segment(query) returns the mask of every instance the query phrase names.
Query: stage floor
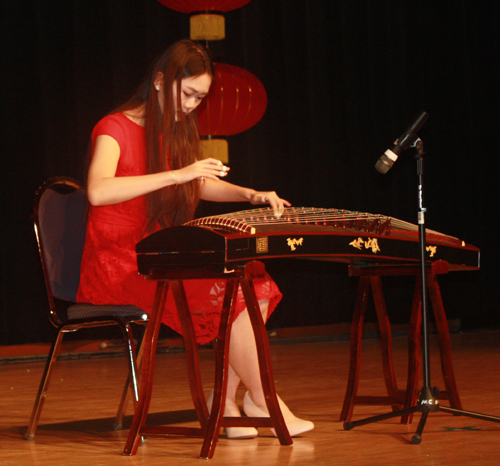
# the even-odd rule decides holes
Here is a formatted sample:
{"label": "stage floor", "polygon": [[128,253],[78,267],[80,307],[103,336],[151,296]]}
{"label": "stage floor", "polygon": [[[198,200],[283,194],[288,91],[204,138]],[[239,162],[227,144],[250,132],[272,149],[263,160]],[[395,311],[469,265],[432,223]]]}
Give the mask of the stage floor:
{"label": "stage floor", "polygon": [[[315,430],[294,439],[293,446],[281,446],[268,429],[260,429],[259,438],[247,440],[228,440],[222,434],[210,464],[219,466],[247,464],[267,466],[296,465],[347,465],[351,466],[402,465],[496,465],[500,463],[500,424],[438,412],[429,414],[420,445],[410,443],[421,414],[416,415],[411,425],[401,425],[397,418],[344,431],[339,419],[345,391],[348,369],[349,341],[340,340],[274,345],[271,349],[277,391],[295,413],[316,423]],[[99,358],[59,361],[56,365],[35,440],[26,442],[23,438],[44,365],[41,361],[0,365],[0,461],[3,466],[74,466],[199,465],[200,461],[201,438],[150,437],[134,457],[121,456],[131,419],[127,416],[125,430],[113,431],[112,423],[126,376],[126,361],[124,357]],[[500,330],[451,334],[454,369],[462,405],[466,410],[500,416]],[[180,422],[196,425],[187,380],[183,353],[159,354],[149,424]],[[378,339],[363,340],[362,366],[359,395],[385,395]],[[399,388],[404,388],[406,376],[406,338],[398,336],[393,339],[395,367]],[[431,385],[444,390],[436,339],[431,335]],[[203,349],[201,353],[204,384],[208,395],[212,385],[213,357],[212,350]],[[387,412],[390,406],[356,406],[352,420]]]}

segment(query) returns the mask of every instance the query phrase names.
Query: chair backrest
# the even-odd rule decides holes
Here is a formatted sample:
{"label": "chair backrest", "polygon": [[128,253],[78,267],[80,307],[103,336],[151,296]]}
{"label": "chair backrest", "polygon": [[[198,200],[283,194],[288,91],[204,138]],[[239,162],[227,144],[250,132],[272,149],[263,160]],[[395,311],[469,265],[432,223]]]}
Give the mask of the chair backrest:
{"label": "chair backrest", "polygon": [[81,258],[85,239],[86,223],[86,194],[80,183],[68,177],[57,177],[49,180],[38,190],[36,194],[33,218],[50,306],[50,317],[55,326],[65,321],[65,316],[61,315],[60,308],[55,299],[71,302],[75,302],[79,283]]}

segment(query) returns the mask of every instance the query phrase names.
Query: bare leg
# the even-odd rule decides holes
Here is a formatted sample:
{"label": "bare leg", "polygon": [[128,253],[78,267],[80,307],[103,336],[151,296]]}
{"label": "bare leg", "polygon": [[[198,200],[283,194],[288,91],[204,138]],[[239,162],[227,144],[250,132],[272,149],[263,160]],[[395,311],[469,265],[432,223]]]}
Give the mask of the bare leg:
{"label": "bare leg", "polygon": [[[238,372],[244,376],[246,389],[251,390],[248,384],[252,384],[252,396],[255,391],[255,396],[260,399],[265,403],[260,377],[256,346],[253,331],[247,309],[245,309],[237,318],[234,322],[232,328],[229,361],[229,369],[227,387],[225,414],[229,416],[235,416],[239,415],[239,409],[236,402],[236,393],[241,380],[240,376],[234,369],[233,364],[236,365]],[[269,300],[261,300],[259,303],[264,322],[267,321]]]}
{"label": "bare leg", "polygon": [[[229,367],[227,387],[224,415],[230,417],[237,417],[241,415],[239,408],[236,402],[236,393],[241,380],[240,377],[244,378],[246,387],[253,390],[258,398],[264,400],[263,394],[254,335],[249,316],[246,308],[234,322],[231,333],[231,339],[229,359],[230,363]],[[257,429],[251,427],[227,427],[225,430],[228,438],[251,438],[258,435]],[[267,320],[268,308],[269,300],[263,300],[259,302],[264,321]],[[235,361],[237,369],[235,370],[231,361]],[[211,398],[213,392],[206,404],[211,405]]]}
{"label": "bare leg", "polygon": [[[227,409],[226,414],[233,412],[229,407],[239,411],[235,401],[235,395],[240,379],[248,390],[244,400],[244,408],[247,415],[258,417],[269,417],[261,381],[256,344],[254,335],[248,311],[244,310],[233,323],[229,356],[230,370],[228,378],[228,388],[226,400]],[[280,407],[291,436],[297,435],[315,428],[312,422],[297,418],[288,408],[283,401],[279,399]],[[266,320],[269,301],[260,301],[260,306]],[[273,428],[273,433],[276,434]]]}
{"label": "bare leg", "polygon": [[[236,391],[241,379],[247,389],[251,394],[254,401],[257,405],[265,408],[266,406],[260,375],[255,339],[249,315],[246,308],[236,319],[233,323],[231,334],[231,340],[229,356],[230,369],[228,378],[227,399],[231,405],[235,401]],[[268,320],[267,319],[269,300],[263,300],[259,302],[264,321]]]}

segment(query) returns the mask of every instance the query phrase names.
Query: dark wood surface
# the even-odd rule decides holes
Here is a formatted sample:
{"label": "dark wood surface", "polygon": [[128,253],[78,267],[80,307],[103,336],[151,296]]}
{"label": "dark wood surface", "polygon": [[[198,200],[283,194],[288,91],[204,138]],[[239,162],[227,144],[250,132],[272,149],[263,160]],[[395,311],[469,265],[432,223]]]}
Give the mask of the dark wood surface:
{"label": "dark wood surface", "polygon": [[[420,445],[410,445],[420,414],[416,415],[411,426],[402,425],[395,419],[344,431],[339,421],[349,368],[349,340],[330,341],[273,345],[271,351],[277,391],[296,414],[315,422],[316,429],[294,440],[293,446],[284,446],[265,428],[259,428],[259,438],[248,440],[228,440],[221,434],[213,460],[208,460],[215,465],[255,464],[268,465],[433,465],[495,465],[500,463],[500,424],[438,412],[429,415]],[[61,361],[57,363],[35,440],[26,442],[23,438],[43,368],[43,362],[0,365],[0,452],[2,465],[12,466],[107,465],[197,465],[205,461],[197,458],[203,440],[199,438],[169,437],[150,437],[134,457],[121,456],[132,417],[126,416],[124,431],[114,431],[112,425],[127,369],[124,356]],[[456,381],[464,409],[500,416],[500,374],[500,330],[450,335]],[[180,353],[158,354],[154,389],[148,422],[154,426],[176,421],[192,427],[197,425],[188,383],[184,354]],[[379,344],[377,339],[365,339],[363,343],[363,357],[359,387],[359,395],[386,395]],[[392,339],[395,374],[399,386],[406,384],[407,338],[396,336]],[[204,391],[208,396],[213,384],[214,356],[212,350],[202,349],[200,353]],[[443,389],[437,337],[431,336],[431,384]],[[352,420],[387,412],[387,406],[356,406]]]}

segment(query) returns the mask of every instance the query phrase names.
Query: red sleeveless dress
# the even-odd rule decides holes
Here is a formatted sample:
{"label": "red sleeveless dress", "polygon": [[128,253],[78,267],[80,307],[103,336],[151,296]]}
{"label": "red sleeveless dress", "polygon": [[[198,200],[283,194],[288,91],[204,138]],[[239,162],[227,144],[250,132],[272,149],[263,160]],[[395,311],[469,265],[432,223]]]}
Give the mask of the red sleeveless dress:
{"label": "red sleeveless dress", "polygon": [[[136,260],[135,245],[144,237],[143,233],[146,222],[146,207],[145,196],[117,204],[97,207],[90,205],[85,244],[81,264],[80,283],[76,301],[81,303],[104,304],[128,304],[135,305],[147,312],[151,311],[156,283],[145,279],[138,274]],[[97,136],[102,135],[109,135],[117,141],[120,147],[120,158],[115,176],[137,176],[146,174],[145,129],[122,114],[118,113],[104,118],[97,124],[92,133],[92,152]],[[186,280],[184,283],[198,343],[205,344],[216,337],[220,320],[220,314],[225,288],[225,280]],[[254,281],[258,299],[270,299],[269,316],[282,298],[277,285],[269,278]],[[169,292],[162,322],[181,334],[181,327],[171,292]],[[235,312],[236,318],[246,307],[243,296],[240,289]]]}

